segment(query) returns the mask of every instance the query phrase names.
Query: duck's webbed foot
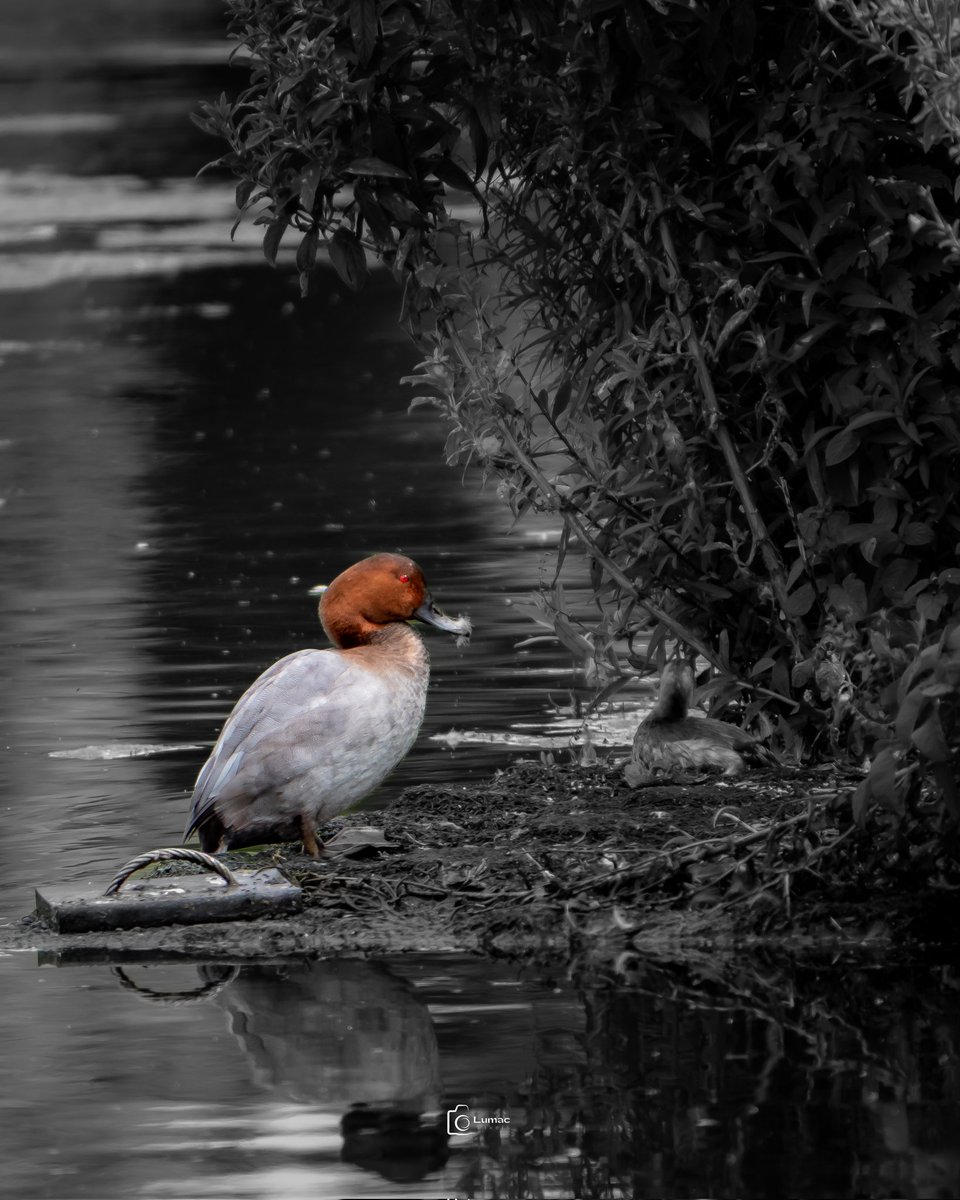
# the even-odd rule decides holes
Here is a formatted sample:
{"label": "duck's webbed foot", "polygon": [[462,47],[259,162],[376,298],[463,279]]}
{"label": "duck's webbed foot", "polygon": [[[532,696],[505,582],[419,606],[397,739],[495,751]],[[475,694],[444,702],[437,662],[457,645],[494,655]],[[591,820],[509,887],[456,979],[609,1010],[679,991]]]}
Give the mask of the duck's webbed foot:
{"label": "duck's webbed foot", "polygon": [[201,823],[197,830],[201,848],[205,853],[216,854],[229,847],[226,827],[217,814],[213,812]]}

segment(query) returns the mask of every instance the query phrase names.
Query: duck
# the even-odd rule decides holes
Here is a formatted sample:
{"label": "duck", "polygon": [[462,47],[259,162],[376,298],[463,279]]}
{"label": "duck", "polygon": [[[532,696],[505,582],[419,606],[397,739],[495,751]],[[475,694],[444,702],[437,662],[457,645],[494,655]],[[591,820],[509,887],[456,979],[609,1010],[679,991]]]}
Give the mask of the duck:
{"label": "duck", "polygon": [[472,624],[467,616],[449,617],[434,602],[420,567],[404,554],[378,553],[352,564],[322,590],[318,615],[332,648],[299,650],[280,659],[264,671],[237,701],[196,781],[184,841],[197,832],[202,850],[210,853],[273,842],[302,840],[305,852],[317,859],[324,853],[316,828],[361,800],[385,779],[412,747],[424,716],[430,661],[424,641],[408,622],[418,621],[468,640]]}
{"label": "duck", "polygon": [[631,786],[647,781],[655,770],[671,772],[718,768],[727,776],[737,776],[745,770],[744,754],[763,754],[764,747],[753,737],[733,724],[707,717],[690,715],[689,711],[694,689],[694,672],[689,662],[670,662],[662,669],[656,705],[638,726],[634,737],[631,760],[625,767],[625,777]]}

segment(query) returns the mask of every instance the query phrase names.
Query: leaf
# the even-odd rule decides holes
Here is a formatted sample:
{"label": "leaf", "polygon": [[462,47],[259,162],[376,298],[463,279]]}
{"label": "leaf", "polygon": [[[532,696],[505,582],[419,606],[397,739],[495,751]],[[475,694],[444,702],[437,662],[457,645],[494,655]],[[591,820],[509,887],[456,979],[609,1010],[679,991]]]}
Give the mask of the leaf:
{"label": "leaf", "polygon": [[322,126],[336,112],[343,107],[343,102],[338,96],[316,102],[306,108],[304,114],[314,126]]}
{"label": "leaf", "polygon": [[911,741],[927,761],[940,763],[949,762],[952,758],[952,753],[947,743],[938,712],[935,709],[923,724],[915,728],[911,735]]}
{"label": "leaf", "polygon": [[692,591],[709,597],[713,599],[728,599],[732,594],[729,589],[716,584],[706,579],[697,579],[691,578],[683,581],[682,590],[686,592]]}
{"label": "leaf", "polygon": [[240,210],[244,209],[256,185],[255,180],[245,179],[240,181],[236,187],[235,198],[236,207]]}
{"label": "leaf", "polygon": [[804,687],[813,677],[814,668],[812,660],[808,658],[794,665],[791,672],[791,684],[793,688],[798,689]]}
{"label": "leaf", "polygon": [[789,616],[803,616],[811,609],[816,598],[816,593],[811,583],[805,582],[787,597],[785,603],[785,610]]}
{"label": "leaf", "polygon": [[890,561],[884,569],[880,577],[880,584],[885,596],[892,600],[898,600],[906,588],[913,582],[918,570],[918,563],[913,560],[899,557]]}
{"label": "leaf", "polygon": [[591,642],[579,632],[563,614],[558,612],[554,619],[554,631],[559,641],[574,655],[577,660],[582,660],[591,657],[593,650]]}
{"label": "leaf", "polygon": [[836,327],[840,322],[836,320],[830,320],[821,323],[799,336],[786,352],[785,357],[790,363],[798,361],[817,342],[827,333]]}
{"label": "leaf", "polygon": [[410,179],[409,173],[375,156],[358,157],[344,168],[344,173],[352,175],[361,175],[385,178]]}
{"label": "leaf", "polygon": [[555,394],[552,409],[552,415],[554,420],[566,410],[569,405],[572,393],[573,379],[570,374],[566,374]]}
{"label": "leaf", "polygon": [[300,179],[300,189],[299,198],[300,204],[304,211],[312,216],[317,187],[323,173],[323,169],[320,163],[313,163],[302,172]]}
{"label": "leaf", "polygon": [[473,152],[475,171],[475,178],[479,179],[487,165],[489,154],[489,147],[490,139],[476,111],[471,111],[469,118],[469,134],[471,147]]}
{"label": "leaf", "polygon": [[823,286],[822,280],[815,280],[805,287],[801,299],[801,308],[803,315],[805,324],[809,327],[811,319],[811,309],[814,298]]}
{"label": "leaf", "polygon": [[852,432],[847,427],[830,439],[825,448],[824,457],[827,466],[833,466],[847,459],[859,449],[860,439]]}
{"label": "leaf", "polygon": [[422,215],[417,207],[407,198],[392,190],[382,188],[377,190],[377,198],[380,204],[399,225],[421,227],[424,223]]}
{"label": "leaf", "polygon": [[871,796],[886,809],[902,816],[904,811],[903,801],[898,797],[896,785],[897,754],[892,748],[888,747],[881,750],[874,760],[868,776]]}
{"label": "leaf", "polygon": [[751,314],[746,310],[741,310],[736,312],[726,321],[717,338],[713,350],[717,355],[725,343],[740,327],[744,322],[748,320]]}
{"label": "leaf", "polygon": [[365,253],[356,235],[342,226],[335,233],[328,243],[328,249],[331,262],[341,279],[354,291],[359,291],[365,281],[367,270]]}
{"label": "leaf", "polygon": [[281,239],[288,226],[286,218],[282,216],[270,220],[265,231],[263,241],[263,250],[265,258],[271,265],[275,266]]}
{"label": "leaf", "polygon": [[879,422],[896,420],[895,414],[891,412],[881,411],[871,411],[862,414],[852,419],[846,427],[848,431],[857,430],[865,426]]}
{"label": "leaf", "polygon": [[851,803],[853,819],[858,828],[864,828],[869,808],[869,801],[871,797],[871,790],[869,777],[861,782],[853,796]]}
{"label": "leaf", "polygon": [[500,103],[497,96],[489,86],[481,85],[473,89],[473,107],[481,127],[489,140],[493,141],[499,136],[501,121]]}
{"label": "leaf", "polygon": [[394,239],[389,215],[376,200],[373,195],[359,184],[355,191],[355,198],[362,217],[376,242],[381,246],[391,245]]}
{"label": "leaf", "polygon": [[[883,526],[869,522],[849,524],[837,532],[836,537],[837,544],[846,545],[871,542],[875,545],[878,538],[887,533]],[[872,562],[872,558],[866,549],[865,556]]]}
{"label": "leaf", "polygon": [[204,102],[200,107],[200,111],[188,113],[191,122],[205,133],[214,136],[219,136],[222,132],[222,123],[214,107]]}
{"label": "leaf", "polygon": [[828,591],[828,605],[839,614],[849,614],[854,621],[861,621],[867,614],[867,605],[865,589],[861,581],[855,580],[855,590],[848,590],[847,586],[831,585]]}
{"label": "leaf", "polygon": [[808,238],[805,232],[794,225],[784,221],[772,219],[771,224],[776,228],[794,245],[808,257],[812,257]]}
{"label": "leaf", "polygon": [[443,274],[443,269],[439,263],[427,261],[423,261],[417,265],[414,272],[418,285],[424,289],[431,289],[436,287]]}
{"label": "leaf", "polygon": [[843,244],[827,258],[822,271],[823,278],[828,281],[833,281],[845,276],[864,251],[863,241],[859,237]]}
{"label": "leaf", "polygon": [[273,135],[274,131],[271,127],[267,127],[252,134],[243,144],[244,151],[248,152],[263,143]]}
{"label": "leaf", "polygon": [[920,716],[930,705],[929,699],[923,695],[920,688],[914,688],[902,700],[897,711],[895,728],[898,738],[905,743],[912,740],[912,735]]}
{"label": "leaf", "polygon": [[939,698],[948,695],[953,695],[957,690],[953,684],[945,682],[937,682],[921,686],[920,690],[923,695],[929,698]]}
{"label": "leaf", "polygon": [[301,82],[304,77],[300,74],[294,73],[294,74],[282,77],[276,87],[276,96],[278,100],[284,96]]}
{"label": "leaf", "polygon": [[308,273],[313,270],[316,260],[319,241],[319,230],[314,226],[302,238],[296,253],[296,266],[301,273]]}
{"label": "leaf", "polygon": [[873,310],[881,309],[891,311],[897,311],[894,305],[873,294],[862,292],[846,295],[840,300],[841,304],[851,307]]}
{"label": "leaf", "polygon": [[350,0],[349,19],[352,39],[360,64],[364,67],[369,61],[376,45],[378,30],[378,21],[377,0]]}
{"label": "leaf", "polygon": [[[400,238],[393,266],[394,273],[399,276],[404,271],[407,260],[413,252],[417,244],[417,232],[413,229],[407,229]],[[405,291],[405,296],[412,294],[409,289]]]}
{"label": "leaf", "polygon": [[776,660],[772,657],[768,656],[764,656],[756,662],[749,672],[749,677],[753,678],[771,670],[775,664]]}
{"label": "leaf", "polygon": [[898,270],[885,288],[886,295],[897,311],[907,315],[914,316],[913,295],[915,284],[905,271]]}
{"label": "leaf", "polygon": [[923,522],[910,522],[901,530],[901,538],[905,544],[914,546],[925,545],[934,540],[935,534],[932,528]]}
{"label": "leaf", "polygon": [[432,158],[421,161],[426,173],[432,174],[443,183],[454,189],[467,192],[479,198],[479,194],[475,185],[468,174],[459,166],[449,158]]}
{"label": "leaf", "polygon": [[677,117],[692,134],[707,145],[711,145],[711,133],[708,109],[703,105],[680,103],[675,103],[674,108]]}
{"label": "leaf", "polygon": [[842,584],[844,591],[853,603],[852,613],[857,620],[869,615],[869,606],[866,588],[863,579],[851,572],[843,579]]}
{"label": "leaf", "polygon": [[839,663],[834,660],[829,660],[820,663],[816,668],[815,679],[817,687],[822,698],[835,699],[847,684],[847,677]]}

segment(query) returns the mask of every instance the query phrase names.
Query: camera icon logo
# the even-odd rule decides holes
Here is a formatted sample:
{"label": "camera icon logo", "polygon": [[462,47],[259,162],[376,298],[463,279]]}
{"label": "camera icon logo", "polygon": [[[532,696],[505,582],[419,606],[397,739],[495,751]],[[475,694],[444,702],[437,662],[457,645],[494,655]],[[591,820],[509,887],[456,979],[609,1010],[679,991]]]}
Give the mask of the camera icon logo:
{"label": "camera icon logo", "polygon": [[472,1131],[472,1123],[468,1106],[462,1103],[447,1111],[447,1135],[465,1135]]}

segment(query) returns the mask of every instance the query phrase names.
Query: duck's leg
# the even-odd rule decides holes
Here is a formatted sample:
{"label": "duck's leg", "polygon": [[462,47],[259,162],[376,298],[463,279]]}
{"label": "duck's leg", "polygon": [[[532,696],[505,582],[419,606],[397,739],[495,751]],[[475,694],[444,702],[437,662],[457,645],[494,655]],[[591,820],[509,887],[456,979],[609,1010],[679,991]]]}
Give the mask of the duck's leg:
{"label": "duck's leg", "polygon": [[325,855],[325,848],[317,840],[315,827],[312,818],[306,814],[302,814],[300,819],[301,835],[305,852],[315,859],[319,859]]}
{"label": "duck's leg", "polygon": [[198,828],[197,832],[202,850],[209,854],[217,854],[222,850],[228,848],[225,843],[226,828],[215,811],[209,815]]}

